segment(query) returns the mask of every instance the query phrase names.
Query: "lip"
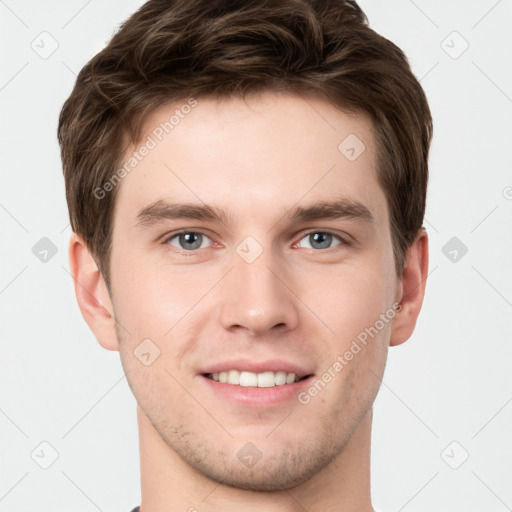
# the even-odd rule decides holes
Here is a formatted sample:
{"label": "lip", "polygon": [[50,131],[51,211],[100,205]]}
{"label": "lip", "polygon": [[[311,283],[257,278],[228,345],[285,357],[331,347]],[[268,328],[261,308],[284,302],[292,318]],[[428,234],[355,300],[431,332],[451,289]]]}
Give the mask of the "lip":
{"label": "lip", "polygon": [[204,383],[205,389],[205,394],[212,393],[216,398],[219,397],[232,403],[238,406],[256,408],[269,408],[285,404],[293,400],[297,402],[297,395],[308,386],[310,386],[314,376],[312,374],[308,377],[295,383],[263,388],[255,387],[247,387],[218,382],[203,375],[199,375],[200,381]]}
{"label": "lip", "polygon": [[313,370],[292,362],[278,359],[269,359],[261,361],[256,361],[252,359],[239,358],[210,365],[199,370],[199,374],[205,375],[203,374],[215,373],[223,371],[228,371],[234,369],[241,371],[247,371],[255,373],[262,373],[266,371],[274,371],[272,372],[284,371],[287,373],[294,373],[300,377],[313,374]]}

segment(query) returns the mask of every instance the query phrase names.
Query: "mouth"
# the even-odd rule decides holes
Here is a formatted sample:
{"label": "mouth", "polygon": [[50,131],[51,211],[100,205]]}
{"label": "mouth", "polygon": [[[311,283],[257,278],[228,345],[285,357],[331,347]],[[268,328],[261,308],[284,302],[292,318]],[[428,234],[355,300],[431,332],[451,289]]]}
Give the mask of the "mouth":
{"label": "mouth", "polygon": [[205,378],[224,384],[229,384],[242,387],[252,387],[265,388],[290,385],[305,380],[314,374],[300,375],[292,372],[280,371],[264,371],[260,373],[256,373],[248,371],[242,371],[235,369],[211,373],[206,373],[202,374]]}

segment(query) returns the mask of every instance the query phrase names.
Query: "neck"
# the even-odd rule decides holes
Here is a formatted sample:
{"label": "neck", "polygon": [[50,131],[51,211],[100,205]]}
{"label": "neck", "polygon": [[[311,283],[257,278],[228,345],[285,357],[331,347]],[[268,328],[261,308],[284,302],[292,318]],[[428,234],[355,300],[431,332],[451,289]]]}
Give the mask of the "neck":
{"label": "neck", "polygon": [[310,512],[372,512],[370,493],[370,448],[372,413],[371,408],[365,415],[341,453],[335,459],[312,478],[293,488],[270,492],[254,491],[234,488],[217,483],[188,465],[164,442],[139,406],[137,410],[139,433],[141,472],[141,491],[142,495],[141,512],[211,512],[218,510],[225,512],[237,512],[241,510],[252,512],[290,512],[300,510],[306,510]]}

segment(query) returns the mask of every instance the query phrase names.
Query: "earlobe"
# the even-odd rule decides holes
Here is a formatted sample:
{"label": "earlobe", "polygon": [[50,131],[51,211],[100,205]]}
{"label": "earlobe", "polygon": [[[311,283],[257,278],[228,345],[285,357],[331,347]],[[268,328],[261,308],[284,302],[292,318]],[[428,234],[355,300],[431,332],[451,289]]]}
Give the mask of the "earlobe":
{"label": "earlobe", "polygon": [[413,332],[421,309],[425,292],[429,258],[428,251],[428,236],[424,228],[421,228],[409,250],[407,251],[403,274],[401,280],[401,296],[398,297],[401,307],[397,313],[393,321],[390,343],[391,346],[399,345],[409,339]]}
{"label": "earlobe", "polygon": [[68,253],[72,278],[74,282],[75,293],[81,313],[89,327],[93,332],[101,346],[109,350],[119,350],[112,304],[104,279],[88,247],[82,238],[77,233],[72,233],[70,240]]}

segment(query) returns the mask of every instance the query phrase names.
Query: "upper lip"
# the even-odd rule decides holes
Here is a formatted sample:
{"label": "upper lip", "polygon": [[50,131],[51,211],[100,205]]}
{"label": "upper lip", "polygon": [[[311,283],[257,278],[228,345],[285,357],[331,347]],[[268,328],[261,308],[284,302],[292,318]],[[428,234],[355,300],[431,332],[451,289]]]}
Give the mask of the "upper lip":
{"label": "upper lip", "polygon": [[309,375],[313,373],[310,369],[292,362],[278,359],[271,359],[260,361],[251,360],[243,358],[220,362],[207,366],[198,372],[202,374],[215,373],[223,371],[228,371],[234,369],[241,371],[247,371],[255,373],[262,373],[266,371],[271,371],[275,372],[279,371],[283,371],[287,373],[295,373],[297,376],[302,377]]}

